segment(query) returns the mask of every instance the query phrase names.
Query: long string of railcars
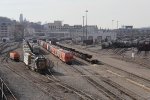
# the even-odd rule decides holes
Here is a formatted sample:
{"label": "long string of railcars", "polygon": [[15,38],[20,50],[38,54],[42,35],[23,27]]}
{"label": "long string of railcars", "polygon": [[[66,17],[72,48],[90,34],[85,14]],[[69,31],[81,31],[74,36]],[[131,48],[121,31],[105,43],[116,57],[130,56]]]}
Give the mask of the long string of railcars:
{"label": "long string of railcars", "polygon": [[51,44],[51,43],[46,42],[42,40],[38,40],[38,44],[51,53],[55,56],[57,57],[62,61],[68,64],[72,64],[72,62],[74,59],[73,54],[69,51],[63,49]]}
{"label": "long string of railcars", "polygon": [[114,50],[119,49],[123,49],[128,50],[129,47],[129,49],[132,48],[133,49],[134,48],[138,51],[135,53],[140,54],[143,50],[145,52],[145,56],[148,52],[149,54],[150,48],[150,40],[143,40],[129,41],[118,40],[114,41],[110,42],[111,41],[107,42],[102,42],[101,47],[102,45],[102,49],[113,49]]}
{"label": "long string of railcars", "polygon": [[63,46],[57,43],[52,41],[46,42],[42,40],[38,40],[38,44],[50,52],[56,56],[61,60],[66,63],[70,63],[69,64],[73,61],[74,58],[72,57],[74,56],[78,57],[92,64],[98,64],[99,62],[98,60],[94,59],[92,59],[92,55],[84,53],[68,47]]}

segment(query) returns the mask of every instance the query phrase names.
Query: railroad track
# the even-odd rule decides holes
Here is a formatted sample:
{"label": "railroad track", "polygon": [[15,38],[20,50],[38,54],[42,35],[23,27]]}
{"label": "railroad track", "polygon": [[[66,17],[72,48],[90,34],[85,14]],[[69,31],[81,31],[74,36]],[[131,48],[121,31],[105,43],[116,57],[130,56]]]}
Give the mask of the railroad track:
{"label": "railroad track", "polygon": [[[117,100],[115,99],[119,100],[117,99],[121,100],[125,98],[123,98],[119,95],[115,94],[104,86],[100,84],[90,77],[85,75],[83,72],[78,69],[73,65],[70,66],[72,67],[69,67],[74,69],[79,73],[81,74],[79,75],[83,75],[86,80],[98,90],[104,94],[106,96],[112,100]],[[138,97],[137,96],[137,95],[137,94],[134,93],[120,86],[119,85],[112,81],[107,79],[108,78],[102,77],[99,79],[104,81],[102,82],[106,82],[105,83],[110,85],[110,86],[115,88],[121,93],[129,97],[133,100],[136,100],[136,98],[137,97],[138,98],[142,98],[139,100],[143,100],[144,99],[139,96]],[[107,81],[111,81],[111,85],[109,82]],[[122,50],[120,51],[124,51],[126,50]],[[136,97],[135,98],[135,94],[136,96]],[[119,86],[119,88],[117,87]]]}
{"label": "railroad track", "polygon": [[0,85],[1,83],[0,89],[1,93],[0,96],[0,100],[17,100],[17,99],[14,95],[6,84],[3,80],[4,79],[0,78]]}
{"label": "railroad track", "polygon": [[[52,73],[49,71],[50,75],[48,74],[46,75],[48,79],[50,79],[51,81],[55,82],[57,86],[61,87],[68,90],[68,91],[70,91],[74,93],[80,97],[81,100],[96,100],[96,99],[94,99],[91,95],[88,94],[83,91],[79,90],[73,87],[68,85],[69,85],[63,82],[60,81],[58,78],[55,77]],[[51,78],[51,77],[53,77]],[[52,78],[54,78],[52,79]]]}
{"label": "railroad track", "polygon": [[[63,89],[75,94],[79,97],[80,97],[81,100],[95,100],[92,96],[88,94],[83,91],[77,89],[69,85],[64,82],[60,82],[62,81],[60,80],[56,77],[53,75],[51,71],[48,71],[46,74],[47,79],[48,79],[57,85],[58,87],[63,88]],[[43,55],[44,54],[45,54],[45,50],[47,52],[49,52],[44,49],[44,51],[42,49],[42,54],[42,55],[45,56],[45,55]],[[56,58],[58,59],[57,56]]]}
{"label": "railroad track", "polygon": [[2,51],[8,47],[7,44],[8,43],[1,43],[0,46],[0,54],[2,54]]}
{"label": "railroad track", "polygon": [[[109,91],[111,90],[109,90],[103,86],[101,85],[93,79],[87,75],[85,74],[77,68],[76,69],[75,65],[80,65],[78,63],[80,62],[76,62],[76,64],[74,65],[67,65],[67,64],[65,65],[72,69],[76,72],[78,72],[86,81],[87,79],[87,83],[88,82],[93,86],[99,91],[105,95],[107,97],[112,100],[120,100],[120,96],[117,96],[111,92]],[[97,76],[97,75],[96,74],[96,76]]]}
{"label": "railroad track", "polygon": [[[113,87],[118,90],[121,94],[121,95],[124,94],[134,100],[145,100],[145,98],[143,98],[139,95],[129,90],[128,89],[121,86],[115,82],[111,80],[108,78],[104,77],[98,73],[97,72],[86,69],[82,67],[82,69],[86,70],[88,72],[92,74],[90,75],[94,75],[92,76],[96,77],[104,82],[109,85]],[[123,98],[118,98],[121,99],[125,99]],[[114,94],[117,95],[119,94]]]}
{"label": "railroad track", "polygon": [[[91,77],[87,75],[87,76],[80,70],[74,66],[70,66],[72,67],[82,75],[83,75],[84,78],[92,85],[98,90],[104,94],[106,96],[112,100],[120,100],[124,99],[124,98],[117,94],[112,91],[99,83],[99,82],[96,81],[95,78],[91,78]],[[123,87],[112,81],[105,77],[102,77],[100,74],[96,73],[92,74],[94,73],[91,74],[92,75],[98,79],[102,81],[106,84],[107,84],[112,87],[116,89],[122,94],[123,94],[129,97],[133,100],[137,100],[137,98],[141,98],[138,100],[145,100],[139,96],[138,95]],[[86,72],[87,70],[90,74],[91,72],[89,72],[86,68]]]}
{"label": "railroad track", "polygon": [[[96,100],[94,99],[89,95],[82,91],[76,89],[66,84],[59,81],[57,80],[59,79],[54,78],[55,77],[51,74],[53,78],[52,79],[50,75],[49,77],[48,73],[46,77],[50,80],[50,82],[56,83],[55,84],[61,88],[63,88],[63,90],[71,91],[69,92],[72,93],[72,92],[78,96],[79,96],[81,100]],[[34,85],[35,83],[35,87],[36,86],[45,93],[49,95],[55,100],[61,99],[63,99],[52,95],[47,91],[43,88],[38,86],[37,84],[41,84],[40,83],[36,81],[38,80],[32,79],[30,80],[25,77],[24,75],[20,74],[19,75],[19,71],[16,71],[19,69],[15,69],[9,66],[9,65],[5,65],[5,66],[18,75],[24,79],[28,81],[33,83]],[[9,57],[7,56],[6,55],[5,60],[7,63],[6,59]],[[15,66],[15,65],[11,63],[11,65]],[[48,83],[46,82],[42,80],[42,82]],[[47,83],[47,88],[49,86]],[[49,87],[49,89],[51,88],[53,87]],[[10,62],[8,63],[10,64]]]}
{"label": "railroad track", "polygon": [[[72,67],[82,75],[83,75],[86,80],[95,87],[101,92],[103,93],[108,97],[113,100],[119,99],[123,100],[121,99],[125,99],[121,97],[113,93],[113,92],[106,88],[102,85],[101,85],[93,79],[88,76],[86,76],[83,72],[78,69],[76,69],[72,64],[70,68],[72,68]],[[112,81],[104,77],[100,77],[100,81],[101,80],[106,83],[115,88],[121,93],[125,94],[126,95],[132,99],[135,100],[137,100],[137,98],[140,100],[144,100],[144,98],[143,98],[127,89],[124,88]],[[121,53],[125,51],[127,50],[121,50]]]}
{"label": "railroad track", "polygon": [[[83,91],[77,89],[73,87],[68,85],[67,83],[61,82],[62,81],[57,78],[57,76],[56,78],[50,70],[48,75],[47,73],[46,76],[50,81],[51,81],[55,82],[57,86],[58,85],[60,87],[72,92],[79,96],[81,100],[97,100],[95,99],[93,98],[95,97],[91,97],[93,96],[86,93]],[[51,55],[55,57],[53,58],[55,58],[60,62],[62,62],[61,60],[56,57],[57,56]],[[71,67],[67,64],[66,64],[63,62],[63,64],[68,66]],[[49,52],[47,51],[44,49],[45,52]],[[65,71],[67,71],[66,69]]]}
{"label": "railroad track", "polygon": [[[8,65],[4,65],[5,67],[9,69],[16,74],[27,81],[33,84],[35,85],[33,86],[35,86],[44,93],[48,95],[54,100],[57,100],[62,98],[57,98],[48,92],[45,88],[46,87],[47,89],[48,87],[52,89],[52,87],[49,87],[51,86],[44,84],[48,82],[40,79],[38,79],[37,79],[29,77],[29,75],[25,75],[25,76],[18,71],[18,69],[15,69]],[[42,84],[43,83],[45,87],[43,88],[44,87],[39,86],[39,84]],[[11,64],[14,66],[12,63]],[[40,83],[39,81],[40,80]]]}
{"label": "railroad track", "polygon": [[120,71],[120,74],[122,72],[126,74],[128,79],[134,80],[138,80],[137,79],[141,81],[142,81],[142,83],[140,87],[141,87],[149,91],[150,91],[150,87],[145,84],[150,83],[150,79],[145,78],[141,76],[139,76],[124,70],[119,68],[117,68],[111,65],[104,63],[102,63],[108,67],[104,69],[107,69],[105,70],[111,69],[111,68],[115,70]]}
{"label": "railroad track", "polygon": [[[6,49],[6,48],[10,47],[11,49],[11,47],[16,45],[17,44],[13,44],[9,45],[8,43],[4,43],[0,44],[1,49],[0,47],[0,56],[2,57],[1,62],[6,61],[6,63],[8,63],[9,53],[9,51],[16,49],[18,46],[15,48],[5,51]],[[13,93],[11,91],[8,87],[3,81],[1,78],[1,85],[2,83],[4,87],[2,88],[1,86],[1,91],[3,91],[3,96],[1,97],[4,97],[0,99],[5,100],[17,100]]]}
{"label": "railroad track", "polygon": [[[17,99],[10,89],[9,88],[5,83],[1,77],[0,80],[1,88],[0,86],[1,95],[0,99],[3,100],[17,100]],[[3,58],[1,62],[6,58],[7,58],[7,56],[6,54],[4,58],[4,54],[2,52],[9,46],[8,43],[1,43],[0,46],[0,56],[3,56]]]}
{"label": "railroad track", "polygon": [[[145,89],[146,84],[143,83],[150,83],[150,79],[148,79],[144,77],[137,75],[133,73],[131,73],[122,69],[116,67],[106,63],[102,62],[101,61],[102,64],[107,66],[109,68],[105,69],[107,70],[111,68],[113,68],[115,70],[126,73],[127,74],[129,79],[137,80],[136,79],[142,80],[143,84],[142,84]],[[96,53],[97,52],[93,52],[97,55],[98,55],[98,52]],[[117,49],[117,51],[118,51],[118,50]],[[125,50],[124,49],[124,51],[125,51]],[[84,63],[85,63],[85,62],[84,61]],[[148,88],[149,88],[149,87],[148,86]]]}
{"label": "railroad track", "polygon": [[[93,86],[99,91],[101,92],[107,97],[112,100],[115,100],[120,98],[118,97],[117,97],[103,86],[98,83],[94,80],[88,76],[84,76],[85,79]],[[80,74],[81,72],[81,75],[84,75],[81,71],[75,68]]]}
{"label": "railroad track", "polygon": [[[14,50],[18,48],[20,45],[20,43],[16,43],[12,44],[9,45],[7,43],[7,46],[3,47],[2,46],[1,54],[1,58],[2,56],[1,62],[6,61],[6,63],[8,63],[9,53],[9,52]],[[6,51],[6,49],[7,49],[7,50]]]}
{"label": "railroad track", "polygon": [[[74,93],[78,96],[79,96],[81,100],[96,100],[94,99],[89,95],[85,93],[82,91],[76,89],[64,83],[60,82],[61,81],[57,79],[54,75],[50,74],[51,75],[47,74],[46,75],[47,79],[51,82],[55,83],[55,85],[59,86],[61,88],[66,91],[66,90],[70,92],[71,94],[73,92]],[[54,100],[63,99],[55,96],[54,96],[47,91],[43,88],[38,86],[37,84],[42,84],[36,81],[39,79],[33,79],[32,77],[32,79],[29,77],[27,77],[31,79],[32,80],[27,79],[24,75],[18,73],[20,72],[16,71],[19,69],[13,69],[9,66],[5,66],[14,72],[18,75],[25,79],[26,80],[33,83],[34,85],[35,83],[35,87],[36,86],[45,93],[52,97]],[[53,88],[49,85],[48,84],[46,85],[47,82],[40,79],[38,80],[41,80],[43,84],[44,84],[48,87],[50,88],[48,89],[52,89]],[[12,63],[10,64],[14,66]]]}
{"label": "railroad track", "polygon": [[[107,70],[110,69],[108,70],[112,69],[116,71],[116,70],[120,72],[118,73],[124,73],[128,76],[126,77],[132,80],[137,80],[137,79],[143,82],[142,83],[140,86],[141,87],[149,91],[150,91],[150,87],[148,84],[148,90],[147,88],[147,84],[150,83],[150,79],[140,76],[130,72],[124,70],[120,68],[118,68],[109,64],[102,62],[100,62],[104,65],[106,65],[105,69]],[[143,65],[141,64],[145,63],[141,61],[142,62],[137,64],[139,64]],[[148,66],[144,66],[147,67],[148,69]],[[95,53],[95,52],[94,51],[94,53]],[[97,54],[96,53],[96,55],[97,55]],[[131,62],[131,61],[130,60],[130,62]],[[106,69],[106,67],[107,67],[107,68]],[[150,67],[149,66],[149,68],[150,68]]]}
{"label": "railroad track", "polygon": [[[135,59],[137,58],[133,59],[125,57],[123,58],[121,60],[134,63],[137,64],[138,64],[146,68],[150,69],[150,62],[149,58],[147,59],[139,58]],[[120,59],[120,58],[113,57],[116,59]]]}

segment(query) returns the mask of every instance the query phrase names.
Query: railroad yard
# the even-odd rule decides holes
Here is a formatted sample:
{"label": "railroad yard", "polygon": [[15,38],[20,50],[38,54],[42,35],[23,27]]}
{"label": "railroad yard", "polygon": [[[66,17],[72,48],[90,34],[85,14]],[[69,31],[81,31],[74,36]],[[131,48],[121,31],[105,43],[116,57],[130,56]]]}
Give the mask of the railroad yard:
{"label": "railroad yard", "polygon": [[[22,42],[0,43],[0,73],[1,77],[8,87],[11,92],[6,91],[5,96],[10,100],[150,100],[150,58],[149,54],[145,55],[142,51],[140,54],[136,54],[132,57],[133,48],[123,49],[101,49],[101,45],[94,45],[86,46],[74,44],[69,41],[59,42],[59,45],[54,46],[50,43],[41,41],[37,42],[40,51],[35,51],[31,50],[30,52],[24,50],[27,50],[25,45],[27,45],[32,49],[34,45],[29,41],[21,43]],[[15,58],[10,60],[9,54],[11,51],[15,51],[19,53],[20,56],[19,61],[15,61]],[[26,60],[25,57],[25,52],[29,54],[28,58],[35,59],[34,60],[35,63],[37,59],[37,63],[32,64],[32,61],[30,62],[30,59]],[[43,61],[39,54],[46,59],[45,67],[41,66],[39,61]],[[63,48],[70,48],[75,49],[71,54],[67,51]],[[32,54],[30,53],[38,52],[38,54]],[[57,48],[57,52],[52,51]],[[84,55],[80,57],[79,53]],[[90,57],[85,60],[84,57]],[[38,72],[42,69],[42,73]],[[73,52],[73,59],[71,55]],[[31,67],[35,65],[37,67]],[[45,68],[48,69],[45,72]],[[76,51],[78,52],[74,53],[76,49]],[[92,57],[89,56],[92,55]]]}

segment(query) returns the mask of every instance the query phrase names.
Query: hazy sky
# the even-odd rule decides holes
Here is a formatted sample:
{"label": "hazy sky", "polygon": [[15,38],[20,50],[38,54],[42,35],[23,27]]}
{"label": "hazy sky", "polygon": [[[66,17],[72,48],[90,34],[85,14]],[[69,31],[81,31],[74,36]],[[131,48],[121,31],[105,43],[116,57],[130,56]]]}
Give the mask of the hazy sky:
{"label": "hazy sky", "polygon": [[28,19],[26,20],[37,22],[37,21],[48,22],[53,22],[53,20],[62,20],[64,24],[65,23],[73,25],[74,24],[82,24],[82,16],[85,15],[85,12],[86,8],[89,12],[88,13],[88,24],[94,25],[98,25],[100,27],[107,28],[111,28],[112,26],[112,20],[116,20],[114,22],[114,27],[116,27],[116,23],[117,19],[119,21],[119,25],[134,25],[134,27],[145,27],[150,26],[150,11],[149,13],[150,5],[150,0],[0,0],[0,16],[3,16],[11,18],[18,20],[19,18],[19,14],[21,13]]}

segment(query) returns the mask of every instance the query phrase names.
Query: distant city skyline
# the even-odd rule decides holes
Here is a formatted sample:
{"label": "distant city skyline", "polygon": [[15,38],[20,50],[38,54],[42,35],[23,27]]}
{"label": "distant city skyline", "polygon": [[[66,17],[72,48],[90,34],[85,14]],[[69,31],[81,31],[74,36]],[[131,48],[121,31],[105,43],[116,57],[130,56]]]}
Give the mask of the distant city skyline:
{"label": "distant city skyline", "polygon": [[88,24],[91,25],[98,25],[98,27],[107,28],[117,28],[117,20],[119,23],[119,27],[122,25],[132,25],[135,27],[150,27],[150,15],[148,12],[150,1],[148,0],[5,0],[0,2],[0,12],[1,12],[0,16],[6,17],[17,20],[19,21],[19,17],[21,13],[23,14],[24,18],[25,18],[30,21],[36,22],[40,21],[43,23],[48,22],[52,22],[55,20],[59,20],[63,21],[64,24],[68,24],[72,25],[76,24],[78,25],[82,25],[82,17],[86,15],[85,11],[88,10],[87,17],[88,15]]}

